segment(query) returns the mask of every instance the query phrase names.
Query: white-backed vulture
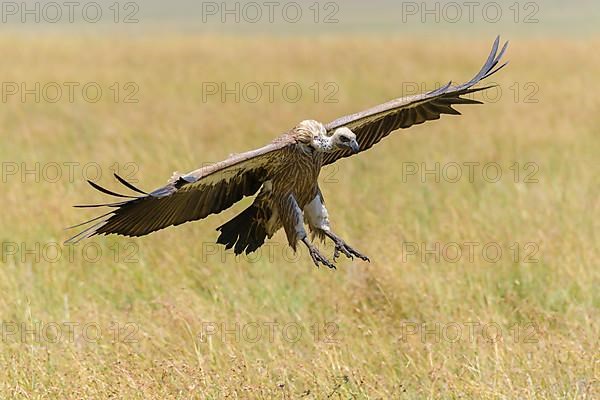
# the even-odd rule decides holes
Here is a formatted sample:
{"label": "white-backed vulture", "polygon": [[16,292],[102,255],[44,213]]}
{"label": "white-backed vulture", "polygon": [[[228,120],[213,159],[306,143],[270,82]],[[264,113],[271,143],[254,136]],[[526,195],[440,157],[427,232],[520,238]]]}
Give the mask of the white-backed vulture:
{"label": "white-backed vulture", "polygon": [[112,203],[77,207],[109,207],[111,211],[77,226],[94,223],[66,242],[76,242],[94,235],[115,234],[127,236],[143,236],[167,227],[201,219],[227,209],[246,196],[256,195],[254,202],[244,211],[217,229],[220,233],[217,242],[234,249],[235,254],[255,252],[283,226],[289,244],[295,251],[298,241],[302,241],[307,247],[315,265],[322,264],[335,269],[334,264],[321,254],[308,238],[303,221],[320,240],[331,239],[335,245],[334,262],[341,253],[351,258],[369,259],[332,232],[318,181],[321,168],[340,159],[367,150],[394,131],[440,118],[442,114],[460,115],[452,106],[463,104],[481,104],[481,102],[464,96],[490,87],[475,87],[478,83],[504,67],[500,62],[508,43],[499,51],[499,36],[494,42],[490,55],[479,72],[469,82],[456,86],[450,83],[438,89],[422,94],[396,99],[359,113],[343,117],[327,124],[311,120],[304,121],[266,146],[249,152],[233,155],[224,161],[181,175],[174,175],[166,185],[149,193],[142,191],[115,174],[120,183],[141,196],[117,194],[89,181],[96,190],[125,200]]}

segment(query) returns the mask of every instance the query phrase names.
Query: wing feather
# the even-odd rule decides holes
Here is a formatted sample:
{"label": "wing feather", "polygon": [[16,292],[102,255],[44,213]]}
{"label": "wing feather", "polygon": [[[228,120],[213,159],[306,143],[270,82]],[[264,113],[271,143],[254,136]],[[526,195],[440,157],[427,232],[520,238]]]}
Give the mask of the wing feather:
{"label": "wing feather", "polygon": [[[209,215],[218,213],[230,207],[244,197],[254,195],[269,177],[271,162],[279,150],[293,143],[295,139],[282,137],[269,145],[256,150],[231,156],[222,162],[201,168],[184,175],[174,175],[166,185],[140,197],[124,195],[108,190],[93,182],[89,182],[91,186],[103,193],[130,200],[113,203],[79,206],[80,207],[100,207],[105,206],[115,208],[107,213],[72,227],[78,227],[90,223],[94,224],[66,241],[66,243],[74,243],[86,238],[96,235],[116,234],[126,236],[142,236],[167,227],[205,218]],[[115,179],[128,188],[139,193],[146,193],[116,174]]]}
{"label": "wing feather", "polygon": [[[422,94],[396,99],[368,110],[340,118],[326,125],[327,132],[331,132],[340,127],[347,127],[356,133],[361,152],[367,150],[397,129],[403,129],[432,120],[438,120],[443,114],[456,115],[462,114],[451,106],[459,104],[481,104],[483,102],[462,96],[488,89],[493,86],[479,87],[473,87],[504,67],[507,63],[499,64],[508,46],[507,41],[498,53],[500,39],[498,35],[487,59],[480,71],[469,81],[461,85],[453,86],[451,82],[435,90]],[[330,164],[340,159],[354,155],[350,150],[341,150],[325,155],[324,165]]]}

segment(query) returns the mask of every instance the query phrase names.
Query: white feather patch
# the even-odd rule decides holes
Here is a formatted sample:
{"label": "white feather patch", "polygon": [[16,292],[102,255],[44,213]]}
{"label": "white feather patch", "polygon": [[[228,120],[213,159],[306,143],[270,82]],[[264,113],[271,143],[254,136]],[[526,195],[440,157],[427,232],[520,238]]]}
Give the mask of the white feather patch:
{"label": "white feather patch", "polygon": [[327,210],[321,200],[320,196],[318,194],[310,203],[305,206],[304,210],[305,216],[310,226],[316,228],[324,230],[330,230],[330,228]]}

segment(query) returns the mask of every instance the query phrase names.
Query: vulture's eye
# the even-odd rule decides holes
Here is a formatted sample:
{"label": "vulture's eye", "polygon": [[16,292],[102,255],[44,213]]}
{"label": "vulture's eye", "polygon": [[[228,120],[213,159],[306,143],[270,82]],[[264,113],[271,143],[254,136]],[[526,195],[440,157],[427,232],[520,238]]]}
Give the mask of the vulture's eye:
{"label": "vulture's eye", "polygon": [[350,141],[350,138],[345,136],[341,136],[340,139],[341,142],[345,143]]}

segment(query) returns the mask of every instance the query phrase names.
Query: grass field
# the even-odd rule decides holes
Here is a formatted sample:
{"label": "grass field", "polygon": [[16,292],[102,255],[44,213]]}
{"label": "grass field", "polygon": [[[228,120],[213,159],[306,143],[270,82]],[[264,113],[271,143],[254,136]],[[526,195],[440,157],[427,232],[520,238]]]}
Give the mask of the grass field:
{"label": "grass field", "polygon": [[[3,37],[0,42],[3,105],[0,109],[2,177],[0,212],[2,255],[0,267],[0,314],[3,320],[0,347],[0,398],[384,398],[545,398],[590,399],[600,397],[599,141],[600,101],[593,83],[600,68],[599,39],[558,40],[514,39],[507,55],[512,63],[495,78],[503,92],[488,105],[460,107],[463,117],[449,117],[396,134],[371,150],[325,171],[322,186],[335,231],[372,258],[371,264],[341,260],[336,271],[315,268],[305,251],[296,256],[286,250],[282,232],[254,258],[237,258],[213,245],[217,235],[214,229],[244,207],[246,203],[204,221],[166,230],[141,239],[98,237],[72,248],[60,245],[70,234],[62,229],[95,214],[70,207],[107,199],[86,185],[85,176],[117,189],[110,175],[115,169],[147,191],[164,184],[174,170],[185,171],[264,144],[305,118],[327,121],[404,94],[409,87],[469,79],[484,61],[493,37],[462,39],[299,38],[184,36],[118,39],[50,36],[43,38]],[[206,89],[224,81],[229,86],[274,82],[304,89],[295,104],[276,89],[272,103],[266,94],[256,102],[250,90],[236,103],[234,96],[207,95]],[[441,173],[420,174],[425,169],[435,169],[437,162]],[[22,99],[22,82],[33,92]],[[74,88],[72,102],[68,98],[67,82]],[[91,103],[99,86],[103,98]],[[473,179],[467,178],[468,166],[473,165]],[[64,91],[54,104],[57,87]],[[457,164],[463,175],[456,180]]]}

